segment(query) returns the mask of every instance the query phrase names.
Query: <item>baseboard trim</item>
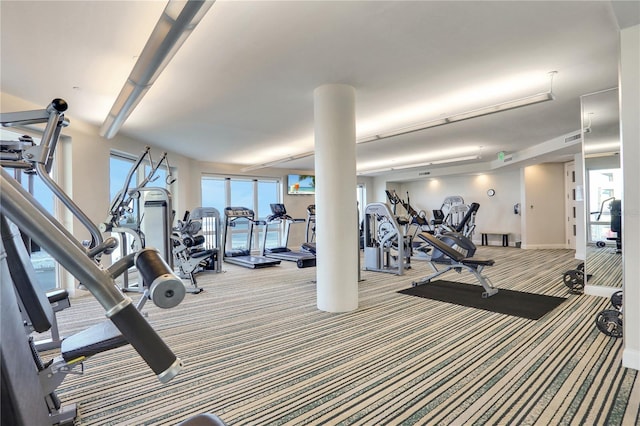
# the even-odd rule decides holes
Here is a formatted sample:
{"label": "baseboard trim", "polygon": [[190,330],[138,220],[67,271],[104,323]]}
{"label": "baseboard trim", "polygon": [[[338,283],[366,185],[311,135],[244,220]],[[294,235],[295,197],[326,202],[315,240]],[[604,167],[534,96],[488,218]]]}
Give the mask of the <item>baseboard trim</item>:
{"label": "baseboard trim", "polygon": [[566,244],[522,244],[521,247],[523,249],[564,249],[568,248]]}
{"label": "baseboard trim", "polygon": [[587,284],[584,289],[584,293],[588,295],[601,297],[610,298],[612,294],[622,289],[617,287],[603,286],[591,285]]}
{"label": "baseboard trim", "polygon": [[634,349],[624,348],[622,356],[622,367],[638,370],[640,371],[640,351]]}

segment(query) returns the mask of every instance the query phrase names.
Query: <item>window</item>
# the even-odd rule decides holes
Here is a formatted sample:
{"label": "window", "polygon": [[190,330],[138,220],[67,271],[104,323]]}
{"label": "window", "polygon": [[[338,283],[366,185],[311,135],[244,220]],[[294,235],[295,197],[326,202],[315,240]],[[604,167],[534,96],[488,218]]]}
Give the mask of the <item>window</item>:
{"label": "window", "polygon": [[[221,220],[224,221],[224,208],[228,206],[245,207],[254,211],[256,219],[265,220],[271,213],[270,204],[280,202],[281,196],[281,183],[278,179],[260,178],[255,179],[238,177],[230,178],[204,175],[201,180],[201,200],[203,207],[214,207],[220,212]],[[246,248],[248,244],[247,238],[249,230],[247,224],[238,223],[232,230],[231,242],[234,249]],[[270,226],[267,241],[269,247],[279,245],[280,241],[281,231],[279,226]],[[258,250],[262,246],[263,226],[258,226],[254,228],[253,240],[251,244],[253,249]]]}
{"label": "window", "polygon": [[605,169],[601,170],[588,170],[589,203],[588,232],[589,230],[588,243],[606,242],[608,238],[612,238],[616,236],[611,230],[611,213],[609,208],[610,202],[614,199],[621,199],[622,189],[622,174],[621,169]]}
{"label": "window", "polygon": [[202,207],[213,207],[218,211],[223,221],[224,209],[226,207],[225,184],[225,178],[203,177],[201,180],[201,201]]}
{"label": "window", "polygon": [[[54,195],[48,187],[37,174],[26,173],[22,170],[5,167],[6,171],[12,175],[25,189],[29,191],[40,204],[51,214],[55,217],[54,202]],[[36,246],[32,245],[31,261],[36,272],[38,283],[43,290],[49,290],[57,287],[57,262],[48,253]],[[4,129],[0,129],[0,139],[5,140],[16,141],[23,135],[18,133],[12,132]],[[37,138],[33,138],[36,145],[41,141]],[[55,177],[54,169],[51,174]]]}
{"label": "window", "polygon": [[[167,177],[168,173],[166,168],[161,166],[161,167],[157,169],[152,179],[147,186],[154,187],[158,187],[162,188],[169,189],[167,183]],[[150,165],[146,164],[144,170],[145,176],[149,174],[152,170]]]}

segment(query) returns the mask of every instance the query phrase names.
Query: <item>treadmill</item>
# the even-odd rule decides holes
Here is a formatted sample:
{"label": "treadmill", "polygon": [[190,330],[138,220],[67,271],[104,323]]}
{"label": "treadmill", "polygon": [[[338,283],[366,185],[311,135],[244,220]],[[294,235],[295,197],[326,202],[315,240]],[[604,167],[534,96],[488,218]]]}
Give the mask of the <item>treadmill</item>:
{"label": "treadmill", "polygon": [[307,207],[306,236],[306,239],[301,248],[303,252],[307,252],[315,255],[316,253],[315,233],[316,215],[316,208],[315,204],[312,204]]}
{"label": "treadmill", "polygon": [[[251,247],[254,225],[264,225],[265,221],[256,221],[254,211],[244,207],[226,207],[224,211],[225,216],[224,239],[223,261],[251,269],[262,268],[278,265],[282,261],[259,256],[255,256],[251,255]],[[248,228],[246,249],[233,249],[231,233],[230,228],[234,228],[245,224]],[[229,242],[229,249],[227,249],[227,242]]]}
{"label": "treadmill", "polygon": [[[269,258],[295,262],[299,268],[311,267],[316,266],[316,256],[310,252],[298,251],[294,251],[288,248],[288,241],[290,226],[293,223],[305,223],[306,219],[295,219],[288,215],[283,203],[270,204],[272,214],[267,219],[264,230],[262,255]],[[268,230],[269,225],[279,224],[283,223],[285,227],[284,240],[284,245],[279,247],[274,247],[270,248],[266,247]]]}

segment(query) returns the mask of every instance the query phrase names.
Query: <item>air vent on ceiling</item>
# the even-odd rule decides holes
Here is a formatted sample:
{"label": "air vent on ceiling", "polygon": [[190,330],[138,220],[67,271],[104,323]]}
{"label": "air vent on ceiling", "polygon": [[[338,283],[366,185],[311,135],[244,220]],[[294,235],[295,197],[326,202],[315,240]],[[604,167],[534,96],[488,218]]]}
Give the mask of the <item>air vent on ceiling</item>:
{"label": "air vent on ceiling", "polygon": [[575,135],[567,137],[564,142],[567,143],[580,139],[580,134],[575,134]]}

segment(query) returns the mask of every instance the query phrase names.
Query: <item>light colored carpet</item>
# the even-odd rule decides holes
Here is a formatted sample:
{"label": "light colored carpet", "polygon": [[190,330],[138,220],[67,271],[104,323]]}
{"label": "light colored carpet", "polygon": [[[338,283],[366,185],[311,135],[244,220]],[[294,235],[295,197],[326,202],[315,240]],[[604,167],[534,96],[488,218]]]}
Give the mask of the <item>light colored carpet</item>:
{"label": "light colored carpet", "polygon": [[[398,294],[398,290],[410,287],[411,281],[429,274],[430,268],[420,260],[403,276],[363,271],[359,289],[359,307],[355,312],[340,314],[323,313],[316,308],[315,268],[297,269],[294,263],[253,271],[224,263],[223,274],[203,273],[196,276],[204,292],[198,295],[188,294],[180,306],[166,311],[147,304],[148,319],[185,364],[185,370],[167,385],[162,385],[130,346],[89,358],[84,376],[68,376],[58,391],[62,401],[79,403],[79,425],[129,425],[174,424],[201,411],[215,413],[230,425],[455,425],[459,424],[526,425],[637,425],[640,417],[640,384],[636,371],[621,368],[622,339],[609,338],[595,329],[594,316],[609,305],[608,299],[569,294],[562,282],[562,273],[578,265],[570,250],[525,250],[497,247],[478,247],[477,257],[496,259],[496,265],[484,270],[496,287],[564,297],[568,300],[543,318],[535,321]],[[72,308],[58,314],[62,334],[73,333],[105,317],[103,311],[91,296],[72,301]],[[473,276],[451,272],[441,278],[473,284]]]}

